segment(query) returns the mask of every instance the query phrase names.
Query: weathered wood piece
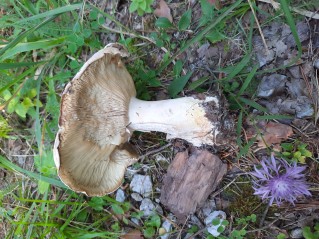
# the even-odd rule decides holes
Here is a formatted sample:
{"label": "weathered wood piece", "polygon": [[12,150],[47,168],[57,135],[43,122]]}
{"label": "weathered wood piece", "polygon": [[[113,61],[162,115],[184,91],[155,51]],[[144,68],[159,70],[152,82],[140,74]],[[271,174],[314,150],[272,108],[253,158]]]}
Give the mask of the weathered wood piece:
{"label": "weathered wood piece", "polygon": [[223,164],[219,157],[206,150],[202,150],[194,147],[193,149],[177,153],[172,163],[171,163],[163,180],[163,185],[161,191],[161,195],[160,199],[162,204],[167,207],[170,211],[174,213],[178,220],[185,220],[186,216],[196,211],[196,209],[201,207],[208,197],[215,189],[225,174],[227,170],[226,164]]}

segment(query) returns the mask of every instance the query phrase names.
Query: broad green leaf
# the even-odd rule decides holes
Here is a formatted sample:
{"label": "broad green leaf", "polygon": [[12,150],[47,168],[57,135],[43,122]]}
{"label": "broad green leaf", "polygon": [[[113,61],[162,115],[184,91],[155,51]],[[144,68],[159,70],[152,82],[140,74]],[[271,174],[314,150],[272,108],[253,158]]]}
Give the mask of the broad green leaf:
{"label": "broad green leaf", "polygon": [[25,97],[22,103],[22,105],[23,105],[28,109],[33,106],[34,106],[34,105],[31,99],[27,97]]}
{"label": "broad green leaf", "polygon": [[131,13],[137,10],[139,7],[138,3],[136,1],[132,1],[130,5],[129,10]]}
{"label": "broad green leaf", "polygon": [[12,96],[11,92],[10,91],[6,89],[6,90],[3,91],[2,95],[4,99],[4,100],[8,101]]}
{"label": "broad green leaf", "polygon": [[153,238],[155,234],[155,229],[152,227],[147,227],[143,232],[144,236],[147,238]]}
{"label": "broad green leaf", "polygon": [[92,207],[93,209],[97,211],[102,211],[103,209],[103,205],[104,207],[105,203],[103,199],[99,197],[92,197],[90,201],[89,200],[88,205]]}
{"label": "broad green leaf", "polygon": [[155,23],[155,26],[158,27],[162,28],[164,29],[169,28],[173,26],[171,22],[165,17],[161,17],[157,19]]}
{"label": "broad green leaf", "polygon": [[212,225],[216,226],[220,224],[222,219],[218,218],[214,218],[212,221]]}
{"label": "broad green leaf", "polygon": [[193,72],[188,72],[187,74],[180,77],[174,79],[168,87],[168,91],[171,97],[175,97],[178,93],[182,91],[190,78]]}
{"label": "broad green leaf", "polygon": [[41,155],[36,155],[34,158],[34,163],[38,171],[44,175],[45,176],[49,176],[56,175],[56,168],[53,157],[53,151],[51,150],[49,151],[43,151],[41,157],[39,156]]}
{"label": "broad green leaf", "polygon": [[19,98],[17,97],[13,97],[15,98],[12,98],[7,106],[7,111],[9,114],[14,112],[16,107],[17,106],[19,102]]}
{"label": "broad green leaf", "polygon": [[121,207],[117,204],[112,204],[111,206],[113,211],[114,211],[115,214],[120,215],[124,214],[124,210],[121,208],[123,207]]}
{"label": "broad green leaf", "polygon": [[191,9],[190,9],[186,11],[182,16],[178,24],[178,29],[181,31],[185,30],[190,26],[191,20],[191,13],[192,15]]}
{"label": "broad green leaf", "polygon": [[147,227],[148,226],[159,228],[161,224],[161,220],[159,216],[160,215],[155,214],[157,215],[153,215],[146,223]]}
{"label": "broad green leaf", "polygon": [[211,43],[215,43],[220,41],[226,38],[227,37],[223,34],[219,32],[221,31],[215,30],[213,30],[213,31],[207,34],[206,37]]}
{"label": "broad green leaf", "polygon": [[38,189],[40,194],[43,194],[47,192],[49,188],[50,184],[44,181],[40,180],[38,182]]}

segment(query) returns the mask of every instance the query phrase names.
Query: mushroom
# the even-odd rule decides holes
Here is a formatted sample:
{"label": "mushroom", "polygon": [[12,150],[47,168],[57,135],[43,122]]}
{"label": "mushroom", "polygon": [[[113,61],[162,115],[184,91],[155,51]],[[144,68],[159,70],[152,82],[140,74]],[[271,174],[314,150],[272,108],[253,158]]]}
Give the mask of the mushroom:
{"label": "mushroom", "polygon": [[94,54],[82,67],[72,80],[67,85],[62,95],[59,123],[59,130],[56,137],[54,147],[54,160],[57,167],[59,176],[64,183],[74,191],[84,193],[90,196],[101,196],[114,191],[121,185],[126,168],[138,160],[138,155],[133,147],[128,142],[134,130],[143,131],[158,131],[167,133],[167,139],[180,138],[186,140],[196,146],[209,145],[221,145],[229,143],[233,138],[233,120],[228,116],[224,99],[218,94],[213,96],[202,94],[197,96],[157,101],[143,101],[136,98],[136,92],[132,78],[121,61],[121,57],[129,56],[127,52],[120,44],[109,44],[103,49]]}

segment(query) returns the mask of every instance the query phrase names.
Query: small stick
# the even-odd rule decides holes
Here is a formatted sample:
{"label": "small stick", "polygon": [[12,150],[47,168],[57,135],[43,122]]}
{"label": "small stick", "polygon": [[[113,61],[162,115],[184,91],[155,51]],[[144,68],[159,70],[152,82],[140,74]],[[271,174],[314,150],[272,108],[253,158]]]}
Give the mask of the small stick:
{"label": "small stick", "polygon": [[258,29],[260,33],[263,43],[267,53],[268,54],[270,53],[265,39],[262,31],[258,20],[254,9],[252,5],[250,0],[248,0],[248,2],[253,14],[258,27]]}

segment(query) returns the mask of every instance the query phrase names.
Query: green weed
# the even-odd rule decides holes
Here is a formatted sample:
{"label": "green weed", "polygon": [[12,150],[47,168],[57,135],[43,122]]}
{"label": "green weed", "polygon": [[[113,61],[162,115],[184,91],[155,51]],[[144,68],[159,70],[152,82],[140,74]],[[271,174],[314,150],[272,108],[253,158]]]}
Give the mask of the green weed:
{"label": "green weed", "polygon": [[304,227],[303,230],[303,235],[305,239],[318,239],[319,237],[319,223],[316,223],[312,231],[309,226]]}
{"label": "green weed", "polygon": [[304,143],[302,143],[298,141],[295,141],[291,143],[282,143],[281,146],[282,147],[284,151],[280,154],[282,157],[290,162],[296,162],[300,163],[305,164],[306,160],[306,158],[310,158],[313,156],[311,152],[307,148],[308,145]]}
{"label": "green weed", "polygon": [[154,0],[131,0],[131,3],[129,8],[130,12],[135,12],[136,10],[139,16],[145,15],[143,14],[145,13],[151,13],[152,11],[151,6]]}

